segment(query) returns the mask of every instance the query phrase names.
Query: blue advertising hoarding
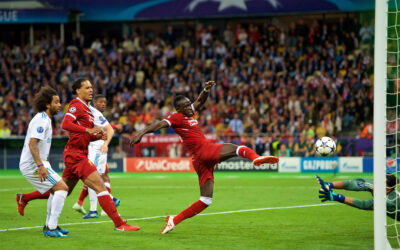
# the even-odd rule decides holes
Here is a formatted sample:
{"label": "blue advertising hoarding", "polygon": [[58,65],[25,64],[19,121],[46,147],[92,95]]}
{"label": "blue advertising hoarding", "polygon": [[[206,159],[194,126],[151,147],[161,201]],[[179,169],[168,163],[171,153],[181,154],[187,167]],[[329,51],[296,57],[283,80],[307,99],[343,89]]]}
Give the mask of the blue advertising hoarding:
{"label": "blue advertising hoarding", "polygon": [[69,13],[68,10],[60,9],[0,9],[0,24],[24,23],[64,23],[68,22],[68,17]]}
{"label": "blue advertising hoarding", "polygon": [[301,172],[331,172],[338,168],[339,164],[339,158],[337,157],[302,157],[300,160],[300,166]]}
{"label": "blue advertising hoarding", "polygon": [[84,14],[81,18],[82,21],[115,21],[134,20],[186,18],[236,16],[278,14],[289,13],[321,12],[334,11],[332,12],[342,11],[344,12],[374,10],[374,0],[270,0],[115,0],[111,1],[107,0],[81,0],[77,1],[57,0],[48,0],[47,2],[54,6],[62,8],[79,10]]}

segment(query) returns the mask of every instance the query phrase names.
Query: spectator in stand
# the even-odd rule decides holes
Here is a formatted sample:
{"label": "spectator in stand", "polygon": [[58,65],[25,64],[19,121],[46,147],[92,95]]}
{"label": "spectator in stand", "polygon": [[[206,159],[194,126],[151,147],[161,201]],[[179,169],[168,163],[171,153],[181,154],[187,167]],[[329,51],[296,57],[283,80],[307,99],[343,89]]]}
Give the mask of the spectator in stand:
{"label": "spectator in stand", "polygon": [[305,156],[309,157],[314,156],[315,156],[316,152],[315,149],[315,145],[314,141],[312,137],[307,137],[306,141],[306,145],[305,147],[306,149]]}
{"label": "spectator in stand", "polygon": [[307,151],[306,144],[305,136],[302,134],[300,134],[299,139],[299,141],[295,143],[294,150],[293,156],[305,156]]}
{"label": "spectator in stand", "polygon": [[236,113],[235,113],[232,120],[230,120],[229,125],[233,132],[238,135],[242,135],[244,131],[244,129],[243,124],[241,119],[239,119],[239,115]]}
{"label": "spectator in stand", "polygon": [[279,150],[277,156],[280,157],[289,157],[291,156],[291,152],[290,149],[287,148],[286,144],[282,143],[280,144],[279,145]]}
{"label": "spectator in stand", "polygon": [[371,43],[373,38],[374,32],[372,25],[369,25],[367,21],[365,21],[362,28],[360,29],[359,34],[361,38],[361,43],[365,44],[370,43]]}
{"label": "spectator in stand", "polygon": [[[233,114],[250,114],[242,117],[243,131],[252,133],[259,131],[273,137],[274,142],[278,133],[284,140],[295,134],[295,142],[304,129],[303,124],[316,125],[315,134],[339,134],[356,128],[355,123],[372,121],[372,93],[371,74],[373,61],[369,50],[360,48],[358,35],[360,30],[356,19],[345,19],[330,23],[318,22],[306,23],[303,19],[287,24],[274,25],[269,19],[262,24],[241,22],[239,26],[229,22],[224,30],[213,27],[204,28],[201,23],[192,30],[188,26],[188,33],[179,37],[172,25],[159,34],[151,30],[144,32],[137,30],[133,32],[133,40],[127,36],[120,40],[115,37],[98,37],[88,40],[73,34],[65,46],[53,35],[47,39],[43,38],[35,42],[35,46],[10,46],[0,41],[0,128],[2,121],[14,121],[8,125],[12,135],[22,134],[23,124],[32,117],[31,104],[33,90],[45,85],[56,89],[64,106],[72,99],[71,82],[79,77],[90,77],[96,87],[95,92],[104,94],[114,104],[106,119],[123,125],[122,133],[132,133],[135,129],[136,120],[131,120],[130,110],[135,110],[145,126],[170,110],[169,106],[174,95],[187,92],[191,89],[200,89],[200,83],[208,78],[216,80],[218,87],[211,90],[210,94],[217,105],[208,104],[203,112],[209,114],[204,129],[218,133],[231,133],[228,126]],[[356,116],[360,104],[364,106],[362,116]],[[55,128],[59,127],[62,116],[55,119]],[[195,91],[190,91],[190,99],[195,99]],[[256,139],[254,145],[267,144]],[[61,130],[55,129],[56,136],[62,134]],[[325,126],[319,126],[323,120]],[[231,26],[236,27],[233,33]],[[265,146],[265,151],[271,150]]]}
{"label": "spectator in stand", "polygon": [[364,126],[364,125],[363,121],[360,126],[362,129],[362,131],[360,135],[360,138],[367,139],[372,139],[373,135],[373,127],[371,123],[369,123]]}

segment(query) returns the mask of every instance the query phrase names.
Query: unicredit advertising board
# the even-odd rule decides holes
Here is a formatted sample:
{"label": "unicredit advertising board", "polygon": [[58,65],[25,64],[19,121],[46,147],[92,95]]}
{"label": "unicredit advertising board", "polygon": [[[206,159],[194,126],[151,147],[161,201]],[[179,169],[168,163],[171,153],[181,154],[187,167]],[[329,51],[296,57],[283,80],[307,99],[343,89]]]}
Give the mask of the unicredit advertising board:
{"label": "unicredit advertising board", "polygon": [[125,172],[195,172],[190,158],[177,158],[155,157],[139,157],[135,158],[126,158]]}

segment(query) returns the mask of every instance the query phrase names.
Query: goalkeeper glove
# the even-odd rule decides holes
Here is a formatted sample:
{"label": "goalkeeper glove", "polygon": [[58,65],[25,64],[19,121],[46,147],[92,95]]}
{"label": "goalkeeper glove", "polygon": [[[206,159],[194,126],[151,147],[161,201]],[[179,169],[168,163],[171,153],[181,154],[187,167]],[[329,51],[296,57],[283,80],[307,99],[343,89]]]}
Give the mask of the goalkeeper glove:
{"label": "goalkeeper glove", "polygon": [[325,182],[317,175],[316,174],[316,178],[322,189],[326,191],[330,191],[333,187],[333,184],[330,182]]}
{"label": "goalkeeper glove", "polygon": [[332,201],[337,201],[343,203],[345,199],[345,196],[341,194],[337,194],[332,190],[326,191],[328,190],[320,189],[319,192],[319,197],[321,200],[321,202],[325,202],[329,200]]}

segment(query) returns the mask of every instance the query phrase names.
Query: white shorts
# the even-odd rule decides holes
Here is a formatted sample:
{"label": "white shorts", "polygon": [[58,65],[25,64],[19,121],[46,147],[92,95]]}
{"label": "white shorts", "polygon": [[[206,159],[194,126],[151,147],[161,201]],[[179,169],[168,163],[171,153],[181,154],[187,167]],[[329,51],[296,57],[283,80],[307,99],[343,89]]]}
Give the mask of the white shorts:
{"label": "white shorts", "polygon": [[20,167],[21,172],[24,176],[35,188],[37,190],[42,194],[46,192],[56,185],[62,178],[52,169],[50,163],[47,161],[43,161],[43,163],[45,167],[48,171],[47,178],[45,181],[41,182],[38,178],[38,170],[36,164],[22,164]]}
{"label": "white shorts", "polygon": [[104,154],[99,151],[101,150],[93,149],[89,145],[89,148],[88,159],[93,162],[93,163],[96,167],[100,175],[102,175],[104,174],[106,170],[107,158],[107,154]]}

